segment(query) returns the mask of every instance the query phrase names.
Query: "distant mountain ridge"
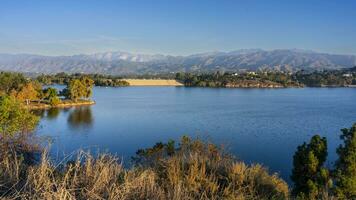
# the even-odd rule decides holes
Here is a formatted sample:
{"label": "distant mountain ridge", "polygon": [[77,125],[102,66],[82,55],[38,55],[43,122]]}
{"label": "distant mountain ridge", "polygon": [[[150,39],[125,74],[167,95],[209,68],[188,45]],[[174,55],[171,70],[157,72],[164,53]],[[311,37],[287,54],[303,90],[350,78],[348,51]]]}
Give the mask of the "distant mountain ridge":
{"label": "distant mountain ridge", "polygon": [[356,66],[356,55],[342,55],[330,54],[294,49],[288,49],[272,50],[268,51],[259,49],[243,49],[241,50],[226,52],[212,52],[197,54],[186,56],[175,56],[156,54],[137,54],[125,52],[108,52],[85,55],[87,54],[68,56],[48,56],[25,54],[0,54],[0,70],[7,71],[14,71],[36,73],[56,73],[60,72],[75,73],[98,73],[118,75],[129,74],[140,74],[149,73],[153,74],[160,73],[167,73],[183,71],[217,71],[215,70],[233,71],[265,69],[289,71],[294,71],[302,69],[307,70],[336,69],[347,68]]}

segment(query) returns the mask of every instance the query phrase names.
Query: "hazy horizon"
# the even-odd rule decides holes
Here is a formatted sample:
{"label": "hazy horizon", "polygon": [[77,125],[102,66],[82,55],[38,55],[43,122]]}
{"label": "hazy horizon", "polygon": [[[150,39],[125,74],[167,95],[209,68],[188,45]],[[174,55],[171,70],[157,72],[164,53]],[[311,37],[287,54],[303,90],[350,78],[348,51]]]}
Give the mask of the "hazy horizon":
{"label": "hazy horizon", "polygon": [[206,1],[199,0],[195,1],[154,1],[154,3],[145,1],[116,1],[110,0],[102,1],[84,0],[72,1],[67,0],[59,1],[37,1],[5,0],[0,3],[0,53],[16,54],[21,53],[55,56],[64,55],[90,54],[99,52],[118,51],[149,54],[184,55],[216,51],[231,51],[241,49],[305,49],[323,53],[356,55],[356,23],[355,2],[345,0],[341,1],[289,1]]}
{"label": "hazy horizon", "polygon": [[272,49],[252,48],[246,48],[242,49],[238,49],[227,51],[217,50],[213,51],[197,52],[183,55],[179,54],[180,55],[161,53],[153,53],[137,52],[133,52],[120,50],[102,51],[87,53],[80,53],[61,55],[49,55],[37,53],[28,53],[24,52],[14,53],[0,52],[0,54],[11,55],[26,55],[39,56],[58,57],[62,57],[62,56],[66,57],[82,55],[92,55],[96,54],[115,53],[123,53],[141,55],[148,55],[152,56],[157,55],[167,56],[182,57],[192,56],[196,55],[214,53],[231,53],[237,51],[251,50],[262,51],[269,51],[267,52],[277,51],[281,50],[281,51],[285,50],[301,52],[312,53],[320,54],[339,55],[343,55],[356,56],[356,53],[349,53],[351,54],[343,53],[322,52],[310,49],[299,49],[295,48],[283,49]]}

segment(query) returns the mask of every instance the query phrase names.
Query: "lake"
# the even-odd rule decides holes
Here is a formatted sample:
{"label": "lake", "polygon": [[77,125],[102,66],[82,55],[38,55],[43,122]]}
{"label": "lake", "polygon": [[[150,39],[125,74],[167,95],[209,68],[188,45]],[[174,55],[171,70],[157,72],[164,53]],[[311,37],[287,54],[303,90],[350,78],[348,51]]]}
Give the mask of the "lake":
{"label": "lake", "polygon": [[238,158],[249,163],[261,163],[268,167],[271,171],[280,173],[283,178],[288,181],[292,166],[292,158],[297,146],[310,139],[312,135],[317,133],[328,138],[329,156],[327,165],[331,167],[336,157],[335,149],[340,143],[339,137],[341,128],[350,127],[356,120],[356,88],[302,88],[280,89],[247,89],[164,87],[134,87],[114,88],[94,87],[94,98],[96,105],[89,107],[81,107],[66,109],[53,109],[41,113],[42,117],[37,133],[41,136],[45,136],[52,140],[51,153],[53,157],[60,158],[81,148],[94,151],[98,149],[116,154],[124,159],[124,164],[128,164],[132,155],[140,148],[149,147],[160,141],[165,142],[170,139],[178,140],[183,134],[208,140],[217,144],[221,144]]}

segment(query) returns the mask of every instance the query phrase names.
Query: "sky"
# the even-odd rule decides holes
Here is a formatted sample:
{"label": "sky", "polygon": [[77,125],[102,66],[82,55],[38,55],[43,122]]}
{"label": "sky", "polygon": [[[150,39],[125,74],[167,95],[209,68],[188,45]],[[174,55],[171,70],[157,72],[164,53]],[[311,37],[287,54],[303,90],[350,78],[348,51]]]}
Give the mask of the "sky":
{"label": "sky", "polygon": [[110,51],[124,51],[136,53],[183,55],[214,51],[229,51],[241,49],[259,48],[268,50],[277,49],[288,49],[295,48],[335,54],[356,54],[356,1],[350,0],[248,0],[241,1],[237,0],[59,0],[55,1],[41,0],[0,0],[0,53],[26,53],[48,55],[63,55],[86,54]]}

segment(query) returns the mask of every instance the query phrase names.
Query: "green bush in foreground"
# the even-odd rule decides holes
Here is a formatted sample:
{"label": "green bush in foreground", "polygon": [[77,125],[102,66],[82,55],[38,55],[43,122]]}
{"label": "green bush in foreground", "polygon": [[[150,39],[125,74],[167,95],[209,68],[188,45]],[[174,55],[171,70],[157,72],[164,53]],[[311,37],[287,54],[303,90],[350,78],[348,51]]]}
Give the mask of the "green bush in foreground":
{"label": "green bush in foreground", "polygon": [[39,120],[39,118],[32,114],[29,110],[24,107],[22,103],[15,99],[15,97],[9,96],[3,95],[5,96],[0,96],[0,139],[3,140],[6,138],[12,137],[16,134],[28,133],[32,131],[36,126]]}
{"label": "green bush in foreground", "polygon": [[286,199],[288,195],[288,185],[275,174],[270,175],[266,169],[260,165],[247,165],[242,162],[235,161],[230,155],[225,153],[215,145],[184,137],[177,147],[172,143],[157,145],[153,148],[139,151],[136,160],[136,166],[130,169],[124,169],[116,157],[105,154],[100,155],[94,159],[90,154],[80,153],[76,160],[60,167],[50,162],[45,152],[38,165],[26,165],[20,159],[6,158],[0,164],[0,182],[4,184],[0,188],[0,197],[6,198],[29,199],[156,199],[160,200],[203,199]]}

